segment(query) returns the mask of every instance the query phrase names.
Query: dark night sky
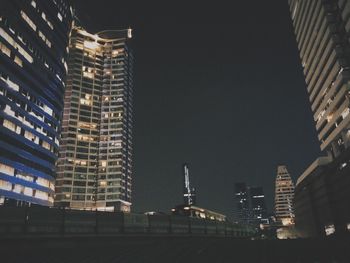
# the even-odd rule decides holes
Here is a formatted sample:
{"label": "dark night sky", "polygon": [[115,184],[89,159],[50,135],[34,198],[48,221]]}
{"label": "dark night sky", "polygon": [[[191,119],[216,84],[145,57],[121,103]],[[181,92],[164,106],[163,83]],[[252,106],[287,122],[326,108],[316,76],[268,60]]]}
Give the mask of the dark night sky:
{"label": "dark night sky", "polygon": [[217,1],[211,4],[168,1],[158,4],[147,1],[143,4],[127,1],[103,0],[96,1],[74,0],[75,6],[82,23],[88,31],[95,32],[106,29],[119,29],[131,26],[134,34],[133,47],[135,53],[134,150],[133,211],[169,211],[173,206],[182,202],[182,186],[181,163],[190,162],[190,177],[197,190],[198,205],[232,216],[234,182],[245,181],[251,185],[260,185],[264,187],[269,209],[272,209],[274,194],[274,181],[278,164],[286,164],[294,181],[319,154],[319,147],[313,122],[289,13],[287,1],[276,0],[272,1],[239,1],[232,6],[221,4]]}

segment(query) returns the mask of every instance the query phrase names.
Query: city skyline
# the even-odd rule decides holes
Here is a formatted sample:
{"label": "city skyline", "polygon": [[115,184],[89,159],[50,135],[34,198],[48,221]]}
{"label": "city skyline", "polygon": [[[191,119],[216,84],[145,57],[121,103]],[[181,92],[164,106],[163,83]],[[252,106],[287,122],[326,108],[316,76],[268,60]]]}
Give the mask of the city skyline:
{"label": "city skyline", "polygon": [[252,9],[249,4],[240,3],[242,13],[224,6],[213,7],[204,4],[198,11],[195,4],[189,4],[186,9],[175,6],[154,5],[136,6],[131,3],[119,3],[115,10],[111,1],[103,0],[97,9],[94,4],[76,0],[75,5],[81,22],[95,32],[118,25],[122,28],[131,26],[135,33],[133,45],[136,57],[135,72],[135,95],[134,202],[133,211],[147,211],[157,209],[167,212],[176,204],[181,203],[181,171],[178,166],[186,160],[191,164],[192,182],[198,189],[197,193],[203,206],[229,215],[231,211],[232,189],[235,181],[245,181],[250,185],[260,185],[264,188],[269,212],[273,209],[275,167],[280,164],[288,165],[294,181],[319,154],[319,145],[313,123],[292,25],[287,2],[269,3],[256,2],[256,8]]}

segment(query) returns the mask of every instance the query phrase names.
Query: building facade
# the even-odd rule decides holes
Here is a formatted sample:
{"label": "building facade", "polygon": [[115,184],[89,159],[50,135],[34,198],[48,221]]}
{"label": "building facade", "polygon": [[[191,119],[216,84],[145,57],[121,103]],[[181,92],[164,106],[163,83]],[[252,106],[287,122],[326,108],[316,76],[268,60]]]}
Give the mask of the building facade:
{"label": "building facade", "polygon": [[294,217],[295,217],[293,208],[294,188],[294,184],[287,170],[286,166],[278,166],[277,170],[277,174],[275,182],[275,213],[276,219],[278,223],[284,226],[293,225],[294,223]]}
{"label": "building facade", "polygon": [[298,0],[290,0],[289,2],[297,41],[311,105],[321,150],[334,158],[350,146],[350,140],[350,114],[349,90],[350,68],[350,48],[348,36],[350,27],[349,16],[349,5],[348,1],[342,0],[324,0],[316,1],[308,0],[304,1]]}
{"label": "building facade", "polygon": [[318,235],[327,235],[336,233],[348,232],[350,228],[350,195],[348,190],[350,186],[350,181],[346,175],[350,165],[350,102],[349,98],[350,62],[350,46],[349,42],[350,26],[350,2],[345,0],[322,0],[318,1],[306,0],[289,0],[290,11],[310,100],[321,149],[326,157],[320,157],[308,167],[298,180],[296,187],[295,207],[296,219],[296,225],[301,231],[303,236]]}
{"label": "building facade", "polygon": [[269,220],[268,221],[267,211],[264,193],[262,187],[256,186],[251,187],[247,186],[245,182],[237,182],[234,186],[234,205],[235,203],[234,212],[234,219],[237,223],[246,224],[258,225],[263,224],[267,224]]}
{"label": "building facade", "polygon": [[79,209],[85,209],[113,211],[130,211],[131,201],[132,155],[132,124],[133,110],[132,106],[133,94],[133,54],[130,48],[131,30],[104,31],[97,34],[92,34],[79,27],[74,27],[71,34],[69,50],[68,71],[62,128],[62,141],[60,147],[60,155],[58,163],[55,205]]}
{"label": "building facade", "polygon": [[250,202],[251,216],[251,220],[255,225],[262,224],[268,224],[269,222],[268,218],[266,205],[264,191],[263,192],[263,187],[258,187],[254,186],[256,187],[251,187],[249,188]]}
{"label": "building facade", "polygon": [[52,206],[54,201],[54,185],[56,174],[55,164],[57,160],[60,135],[60,128],[63,105],[63,99],[65,87],[64,81],[66,77],[67,69],[66,61],[69,35],[73,13],[66,0],[2,0],[0,11],[0,204],[26,205],[33,204]]}
{"label": "building facade", "polygon": [[246,183],[240,182],[238,182],[234,184],[234,220],[239,223],[243,223],[248,224],[250,220],[250,212],[248,189]]}

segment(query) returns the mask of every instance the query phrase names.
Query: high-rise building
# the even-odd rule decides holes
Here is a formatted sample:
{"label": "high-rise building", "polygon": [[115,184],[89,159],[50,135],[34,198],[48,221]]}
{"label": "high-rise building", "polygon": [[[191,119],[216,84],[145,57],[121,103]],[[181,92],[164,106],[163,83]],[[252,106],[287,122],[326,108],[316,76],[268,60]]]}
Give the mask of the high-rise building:
{"label": "high-rise building", "polygon": [[60,135],[60,130],[67,66],[66,61],[69,35],[73,13],[66,0],[2,0],[0,11],[0,204],[26,205],[33,204],[48,206],[53,205],[54,185],[56,174],[55,164],[57,159]]}
{"label": "high-rise building", "polygon": [[62,139],[58,164],[56,194],[55,205],[79,209],[85,209],[113,211],[130,211],[131,201],[132,157],[132,130],[133,110],[132,106],[133,94],[133,54],[130,48],[131,29],[104,31],[94,35],[79,27],[74,27],[71,34],[69,50],[68,71],[62,128]]}
{"label": "high-rise building", "polygon": [[350,186],[350,180],[348,175],[350,171],[350,95],[349,91],[350,69],[350,44],[349,40],[350,28],[350,2],[346,0],[289,0],[290,10],[308,92],[321,150],[328,157],[320,157],[311,164],[299,178],[296,185],[294,207],[295,205],[296,226],[304,236],[325,235],[341,232],[348,232],[350,227],[350,194],[348,190]]}
{"label": "high-rise building", "polygon": [[238,182],[234,184],[234,220],[239,223],[248,224],[258,225],[264,223],[268,223],[266,206],[264,193],[262,187],[256,186],[251,187],[247,186],[245,182]]}
{"label": "high-rise building", "polygon": [[183,171],[184,187],[183,194],[184,200],[184,204],[187,205],[196,205],[196,198],[195,189],[192,187],[191,187],[189,171],[189,166],[186,162],[184,165],[183,163]]}
{"label": "high-rise building", "polygon": [[277,167],[277,174],[275,182],[275,214],[277,222],[278,222],[284,226],[286,226],[294,224],[294,214],[293,207],[294,189],[294,185],[289,173],[288,172],[286,166],[282,165]]}
{"label": "high-rise building", "polygon": [[321,0],[317,1],[307,0],[289,0],[291,10],[292,18],[306,82],[312,111],[313,111],[316,128],[321,145],[321,150],[327,153],[334,158],[350,146],[350,104],[349,97],[350,63],[350,46],[348,36],[350,27],[349,16],[349,2],[344,0]]}
{"label": "high-rise building", "polygon": [[234,205],[235,203],[234,210],[234,220],[239,223],[243,223],[248,224],[250,221],[250,210],[248,190],[246,183],[240,182],[238,182],[234,184]]}
{"label": "high-rise building", "polygon": [[263,192],[263,187],[256,186],[254,187],[249,187],[249,193],[251,216],[251,221],[255,224],[268,224],[269,222],[267,214],[267,210],[266,205],[264,191]]}

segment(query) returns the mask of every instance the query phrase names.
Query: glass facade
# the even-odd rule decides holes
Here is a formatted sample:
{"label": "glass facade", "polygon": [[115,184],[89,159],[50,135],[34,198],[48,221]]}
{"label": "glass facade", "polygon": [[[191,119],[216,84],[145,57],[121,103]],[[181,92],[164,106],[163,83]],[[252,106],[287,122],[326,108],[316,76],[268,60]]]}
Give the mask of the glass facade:
{"label": "glass facade", "polygon": [[131,30],[109,31],[104,31],[97,34],[91,34],[79,27],[73,27],[70,43],[70,53],[68,61],[68,74],[62,128],[62,141],[60,147],[60,157],[58,163],[58,172],[56,192],[56,205],[78,209],[84,209],[114,211],[130,211],[131,201],[132,155],[132,128],[133,56],[129,43],[131,36]]}
{"label": "glass facade", "polygon": [[57,160],[60,135],[60,126],[63,107],[63,99],[65,86],[64,81],[66,76],[67,66],[66,62],[68,41],[72,18],[72,10],[65,0],[2,0],[0,11],[0,204],[13,203],[18,205],[31,203],[48,206],[53,205],[55,170],[55,164]]}

